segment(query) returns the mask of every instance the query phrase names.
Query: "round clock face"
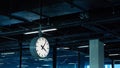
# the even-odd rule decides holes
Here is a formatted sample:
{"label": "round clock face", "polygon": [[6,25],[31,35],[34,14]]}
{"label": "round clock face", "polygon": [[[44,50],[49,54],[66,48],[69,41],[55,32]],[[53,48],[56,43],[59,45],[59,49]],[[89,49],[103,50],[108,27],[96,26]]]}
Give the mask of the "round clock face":
{"label": "round clock face", "polygon": [[48,53],[49,55],[49,51],[50,49],[49,44],[46,38],[42,37],[38,38],[36,38],[32,39],[31,43],[30,44],[30,51],[31,53],[34,57],[41,58],[39,57],[43,58],[47,57]]}
{"label": "round clock face", "polygon": [[46,38],[42,37],[41,37],[37,39],[36,44],[36,50],[38,55],[43,58],[47,56],[49,52],[49,44]]}

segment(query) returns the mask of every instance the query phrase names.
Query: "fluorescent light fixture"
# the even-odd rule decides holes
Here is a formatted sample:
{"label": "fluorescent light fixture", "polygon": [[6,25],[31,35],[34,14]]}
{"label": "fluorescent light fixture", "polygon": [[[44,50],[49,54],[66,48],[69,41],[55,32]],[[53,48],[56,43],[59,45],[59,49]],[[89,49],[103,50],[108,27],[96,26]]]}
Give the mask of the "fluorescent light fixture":
{"label": "fluorescent light fixture", "polygon": [[26,57],[21,58],[24,60],[29,59]]}
{"label": "fluorescent light fixture", "polygon": [[67,47],[64,47],[65,48],[62,48],[66,50],[71,48]]}
{"label": "fluorescent light fixture", "polygon": [[84,57],[88,58],[90,56],[88,55]]}
{"label": "fluorescent light fixture", "polygon": [[28,34],[35,34],[40,32],[38,31],[35,31],[31,32],[23,33],[27,35]]}
{"label": "fluorescent light fixture", "polygon": [[3,65],[5,63],[0,63],[0,65]]}
{"label": "fluorescent light fixture", "polygon": [[106,46],[106,44],[103,45]]}
{"label": "fluorescent light fixture", "polygon": [[6,56],[4,55],[0,56],[4,58]]}
{"label": "fluorescent light fixture", "polygon": [[41,58],[39,59],[40,61],[44,60],[46,60]]}
{"label": "fluorescent light fixture", "polygon": [[[58,29],[55,28],[51,28],[53,29],[47,29],[40,31],[43,33],[52,31],[56,31]],[[29,32],[23,33],[27,35],[28,34],[35,34],[40,32],[38,31],[31,31],[33,32]]]}
{"label": "fluorescent light fixture", "polygon": [[[86,45],[84,46],[78,46],[78,48],[88,48],[90,46]],[[106,46],[106,44],[103,45]]]}
{"label": "fluorescent light fixture", "polygon": [[58,50],[62,49],[63,50],[67,50],[71,48],[68,47],[61,47],[56,49]]}
{"label": "fluorescent light fixture", "polygon": [[43,65],[41,65],[47,67],[51,65],[45,64]]}
{"label": "fluorescent light fixture", "polygon": [[60,48],[57,48],[57,50],[60,50]]}
{"label": "fluorescent light fixture", "polygon": [[80,46],[77,48],[88,48],[90,46],[87,45],[85,46]]}
{"label": "fluorescent light fixture", "polygon": [[11,55],[16,53],[14,52],[7,52],[5,53],[1,53],[1,55]]}
{"label": "fluorescent light fixture", "polygon": [[109,54],[109,56],[116,56],[120,55],[120,54]]}
{"label": "fluorescent light fixture", "polygon": [[45,61],[52,61],[52,58],[47,58],[45,59],[43,60]]}
{"label": "fluorescent light fixture", "polygon": [[120,60],[113,60],[116,61],[120,61]]}
{"label": "fluorescent light fixture", "polygon": [[43,68],[41,67],[35,67],[38,68]]}
{"label": "fluorescent light fixture", "polygon": [[38,60],[43,61],[52,61],[52,58],[47,58],[43,59],[41,58]]}
{"label": "fluorescent light fixture", "polygon": [[[24,68],[29,67],[29,65],[22,65],[24,64],[20,65]],[[16,66],[19,67],[19,65]]]}
{"label": "fluorescent light fixture", "polygon": [[73,64],[77,64],[75,63],[67,63],[72,65]]}
{"label": "fluorescent light fixture", "polygon": [[47,32],[54,31],[58,30],[55,28],[50,29],[42,30],[42,33]]}

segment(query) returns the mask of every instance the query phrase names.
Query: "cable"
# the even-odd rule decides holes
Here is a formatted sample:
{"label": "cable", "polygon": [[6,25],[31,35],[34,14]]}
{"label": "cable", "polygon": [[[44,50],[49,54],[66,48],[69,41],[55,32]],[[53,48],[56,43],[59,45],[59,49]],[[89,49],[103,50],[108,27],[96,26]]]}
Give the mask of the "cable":
{"label": "cable", "polygon": [[42,14],[43,6],[43,2],[44,1],[40,0],[40,18],[39,31],[39,37],[43,36],[42,35],[42,25],[41,27],[42,19]]}

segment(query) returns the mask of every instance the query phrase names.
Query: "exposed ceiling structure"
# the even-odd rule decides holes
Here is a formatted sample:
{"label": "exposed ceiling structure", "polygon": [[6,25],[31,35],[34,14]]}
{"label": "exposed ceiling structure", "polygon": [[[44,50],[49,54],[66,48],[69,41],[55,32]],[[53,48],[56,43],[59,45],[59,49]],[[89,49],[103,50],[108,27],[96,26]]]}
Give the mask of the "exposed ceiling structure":
{"label": "exposed ceiling structure", "polygon": [[[52,46],[56,46],[61,49],[59,49],[57,58],[60,58],[59,62],[61,64],[70,62],[66,60],[69,59],[73,57],[77,57],[77,53],[75,53],[79,51],[82,52],[85,56],[89,55],[88,46],[89,44],[88,43],[90,39],[94,39],[97,38],[101,40],[101,41],[105,43],[105,56],[106,58],[115,59],[120,59],[120,9],[120,1],[118,0],[54,0],[43,0],[42,7],[40,3],[42,1],[38,0],[10,0],[0,1],[0,44],[1,58],[4,58],[4,60],[0,59],[3,62],[12,60],[13,63],[16,63],[19,59],[17,56],[19,55],[19,51],[18,40],[22,41],[23,43],[23,49],[24,53],[23,54],[23,59],[26,60],[22,62],[25,64],[29,64],[27,62],[31,63],[36,61],[35,65],[36,67],[39,63],[37,62],[39,61],[32,58],[29,52],[29,44],[31,39],[38,36],[38,34],[25,35],[24,33],[28,32],[33,31],[39,30],[40,23],[42,26],[42,30],[52,28],[57,28],[57,31],[43,33],[43,36],[48,38],[51,48]],[[12,55],[8,55],[4,56],[1,54],[4,52],[16,52],[12,54]],[[69,49],[68,50],[62,49],[64,47],[68,47]],[[110,54],[115,54],[119,54],[115,56],[110,56]],[[46,59],[51,62],[53,60],[50,58]],[[78,48],[81,46],[87,46],[87,47],[83,48]],[[44,60],[45,62],[40,65],[48,63],[50,63]],[[50,56],[51,58],[52,56],[52,50]],[[61,53],[61,51],[66,53],[59,54]],[[68,58],[67,59],[63,56],[67,56]],[[31,60],[27,60],[28,58],[30,59],[31,57]],[[74,52],[72,54],[71,50],[72,51]],[[12,58],[7,58],[7,57],[11,57]],[[15,59],[13,61],[12,57],[13,58]],[[41,10],[42,8],[42,12],[40,12]],[[10,61],[9,63],[6,63],[9,65]],[[14,54],[14,57],[12,56]]]}

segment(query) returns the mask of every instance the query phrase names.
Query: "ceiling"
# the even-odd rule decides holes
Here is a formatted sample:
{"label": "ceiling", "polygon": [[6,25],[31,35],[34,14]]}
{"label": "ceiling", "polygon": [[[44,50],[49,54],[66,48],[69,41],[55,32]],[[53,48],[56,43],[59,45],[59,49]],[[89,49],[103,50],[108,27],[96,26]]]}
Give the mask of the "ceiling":
{"label": "ceiling", "polygon": [[[77,57],[77,52],[80,51],[84,56],[89,55],[89,51],[88,48],[77,48],[80,46],[84,46],[88,45],[89,40],[97,38],[101,40],[101,41],[105,43],[105,57],[111,59],[119,59],[120,55],[114,56],[109,56],[109,54],[120,54],[120,22],[120,1],[118,0],[54,0],[42,0],[44,1],[36,0],[37,1],[31,0],[8,0],[6,1],[1,1],[0,4],[0,49],[1,53],[6,52],[15,52],[14,55],[7,55],[5,56],[1,55],[1,58],[4,58],[3,62],[7,63],[9,65],[6,61],[10,61],[14,59],[14,63],[18,62],[19,58],[18,56],[19,54],[19,50],[18,41],[22,41],[23,47],[23,57],[24,61],[23,62],[24,64],[28,64],[34,62],[36,67],[40,61],[38,61],[32,58],[29,52],[29,44],[31,39],[38,36],[38,34],[25,35],[26,32],[39,30],[39,26],[41,25],[42,26],[41,30],[52,28],[57,28],[58,30],[56,31],[43,33],[44,37],[48,38],[51,47],[56,46],[59,48],[67,47],[71,48],[67,50],[63,49],[59,49],[58,51],[58,55],[57,57],[61,59],[57,62],[61,64],[72,62],[71,61],[70,58]],[[49,58],[53,57],[52,56],[53,51],[51,50]],[[49,62],[45,61],[41,65]],[[68,57],[69,61],[66,60],[66,57]],[[30,59],[32,60],[28,60],[28,58]],[[50,58],[50,62],[52,61]],[[77,63],[77,59],[75,59],[76,61]],[[62,54],[60,53],[63,52]]]}

